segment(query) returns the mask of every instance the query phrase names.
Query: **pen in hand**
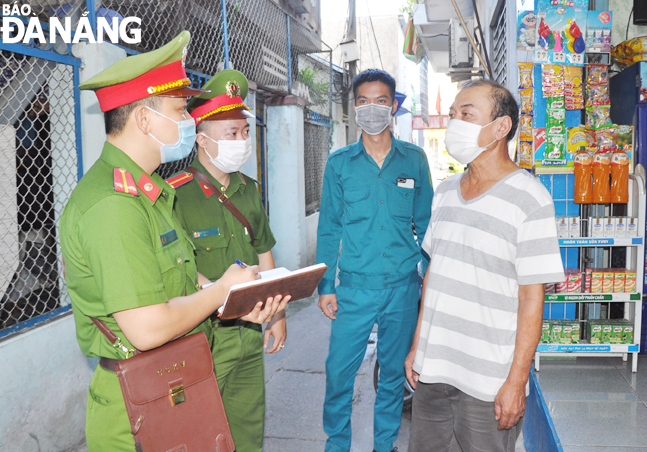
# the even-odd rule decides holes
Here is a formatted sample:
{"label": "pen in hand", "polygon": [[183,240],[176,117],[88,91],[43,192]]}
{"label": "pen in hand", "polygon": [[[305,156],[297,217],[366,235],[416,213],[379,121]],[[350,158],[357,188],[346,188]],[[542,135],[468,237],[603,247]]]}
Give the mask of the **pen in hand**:
{"label": "pen in hand", "polygon": [[235,259],[235,263],[241,267],[242,268],[247,268],[248,266],[248,265],[237,259]]}

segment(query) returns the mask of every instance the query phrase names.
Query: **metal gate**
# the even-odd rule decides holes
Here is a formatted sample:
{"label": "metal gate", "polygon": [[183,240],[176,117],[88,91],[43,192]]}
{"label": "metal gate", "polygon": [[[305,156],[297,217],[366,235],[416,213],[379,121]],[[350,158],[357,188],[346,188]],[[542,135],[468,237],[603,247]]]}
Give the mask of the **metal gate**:
{"label": "metal gate", "polygon": [[306,216],[318,211],[320,207],[324,172],[330,148],[329,144],[330,136],[330,118],[307,109],[304,112],[304,152],[305,186]]}
{"label": "metal gate", "polygon": [[71,309],[63,274],[59,235],[59,222],[64,206],[82,174],[79,90],[78,92],[80,60],[70,55],[71,46],[63,46],[62,53],[25,45],[0,43],[0,338]]}

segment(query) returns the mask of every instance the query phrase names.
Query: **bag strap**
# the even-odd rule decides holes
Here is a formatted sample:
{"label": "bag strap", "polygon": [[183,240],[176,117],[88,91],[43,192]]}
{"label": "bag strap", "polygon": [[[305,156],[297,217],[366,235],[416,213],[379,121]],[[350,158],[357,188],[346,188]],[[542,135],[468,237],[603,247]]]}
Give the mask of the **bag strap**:
{"label": "bag strap", "polygon": [[246,229],[250,235],[252,247],[254,244],[254,235],[250,224],[243,214],[241,213],[229,199],[226,194],[224,194],[213,184],[209,180],[205,175],[195,168],[190,166],[185,169],[185,171],[192,173],[196,178],[210,189],[216,194],[218,199],[239,221]]}
{"label": "bag strap", "polygon": [[95,325],[100,331],[109,341],[115,348],[119,348],[126,353],[126,357],[128,358],[130,354],[136,355],[140,353],[137,349],[130,350],[122,343],[120,338],[102,321],[95,318],[89,317]]}

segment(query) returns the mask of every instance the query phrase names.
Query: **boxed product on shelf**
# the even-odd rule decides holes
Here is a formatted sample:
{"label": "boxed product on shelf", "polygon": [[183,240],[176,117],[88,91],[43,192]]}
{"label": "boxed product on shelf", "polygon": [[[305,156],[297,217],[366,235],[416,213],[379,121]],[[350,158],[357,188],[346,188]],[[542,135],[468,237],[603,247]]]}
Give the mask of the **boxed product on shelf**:
{"label": "boxed product on shelf", "polygon": [[554,294],[555,292],[555,284],[553,283],[548,283],[546,284],[545,285],[545,294]]}
{"label": "boxed product on shelf", "polygon": [[602,293],[613,293],[613,288],[615,273],[612,269],[607,269],[603,272],[602,287]]}
{"label": "boxed product on shelf", "polygon": [[604,220],[604,237],[614,237],[615,235],[615,228],[616,218],[612,217],[605,217]]}
{"label": "boxed product on shelf", "polygon": [[546,319],[543,319],[542,326],[542,330],[540,339],[540,343],[542,343],[546,344],[550,343],[551,329],[551,327],[550,320]]}
{"label": "boxed product on shelf", "polygon": [[587,336],[589,343],[594,344],[633,344],[633,324],[629,321],[625,319],[594,319],[588,321]]}
{"label": "boxed product on shelf", "polygon": [[626,271],[623,269],[615,269],[614,274],[613,293],[624,293],[625,289],[625,281]]}
{"label": "boxed product on shelf", "polygon": [[585,271],[584,278],[584,293],[591,293],[591,283],[592,269],[588,267]]}
{"label": "boxed product on shelf", "polygon": [[557,217],[556,216],[557,234],[558,238],[568,238],[569,236],[569,228],[567,220],[567,217],[561,216]]}
{"label": "boxed product on shelf", "polygon": [[565,344],[576,344],[580,342],[580,324],[578,320],[552,319],[544,319],[542,323],[542,334],[540,340],[541,343]]}
{"label": "boxed product on shelf", "polygon": [[614,237],[617,238],[623,238],[627,237],[627,224],[626,220],[628,220],[624,217],[618,217],[616,223],[615,229],[615,233]]}
{"label": "boxed product on shelf", "polygon": [[588,236],[595,238],[618,238],[637,237],[638,235],[637,220],[635,217],[588,217]]}
{"label": "boxed product on shelf", "polygon": [[625,281],[624,292],[627,293],[632,293],[636,292],[636,272],[634,271],[626,271],[625,276]]}
{"label": "boxed product on shelf", "polygon": [[633,217],[628,217],[627,222],[627,231],[626,236],[629,237],[639,237],[637,223],[637,218]]}
{"label": "boxed product on shelf", "polygon": [[603,289],[603,282],[604,272],[599,269],[592,269],[591,278],[591,293],[595,294],[602,293]]}
{"label": "boxed product on shelf", "polygon": [[569,238],[580,238],[581,236],[581,225],[580,218],[581,217],[578,216],[574,217],[569,217]]}
{"label": "boxed product on shelf", "polygon": [[589,217],[589,237],[597,238],[604,237],[604,224],[601,218],[597,218]]}
{"label": "boxed product on shelf", "polygon": [[566,276],[567,288],[567,293],[582,293],[582,276],[581,272],[577,269],[567,269],[565,272]]}

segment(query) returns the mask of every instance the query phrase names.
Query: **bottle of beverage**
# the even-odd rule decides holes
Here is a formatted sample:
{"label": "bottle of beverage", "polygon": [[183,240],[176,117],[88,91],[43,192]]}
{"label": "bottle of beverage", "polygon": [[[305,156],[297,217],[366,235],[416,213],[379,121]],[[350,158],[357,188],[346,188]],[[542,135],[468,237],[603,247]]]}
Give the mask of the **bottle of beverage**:
{"label": "bottle of beverage", "polygon": [[592,168],[592,160],[590,154],[587,152],[585,147],[580,147],[574,158],[574,202],[577,204],[590,204],[592,201],[592,186],[591,182]]}
{"label": "bottle of beverage", "polygon": [[605,204],[611,202],[610,189],[610,174],[611,170],[610,165],[611,157],[611,153],[602,149],[596,152],[593,157],[593,171],[592,202],[596,204]]}
{"label": "bottle of beverage", "polygon": [[629,157],[623,149],[621,145],[617,151],[613,153],[610,164],[611,168],[611,192],[610,194],[612,203],[627,203],[629,199],[628,189]]}

